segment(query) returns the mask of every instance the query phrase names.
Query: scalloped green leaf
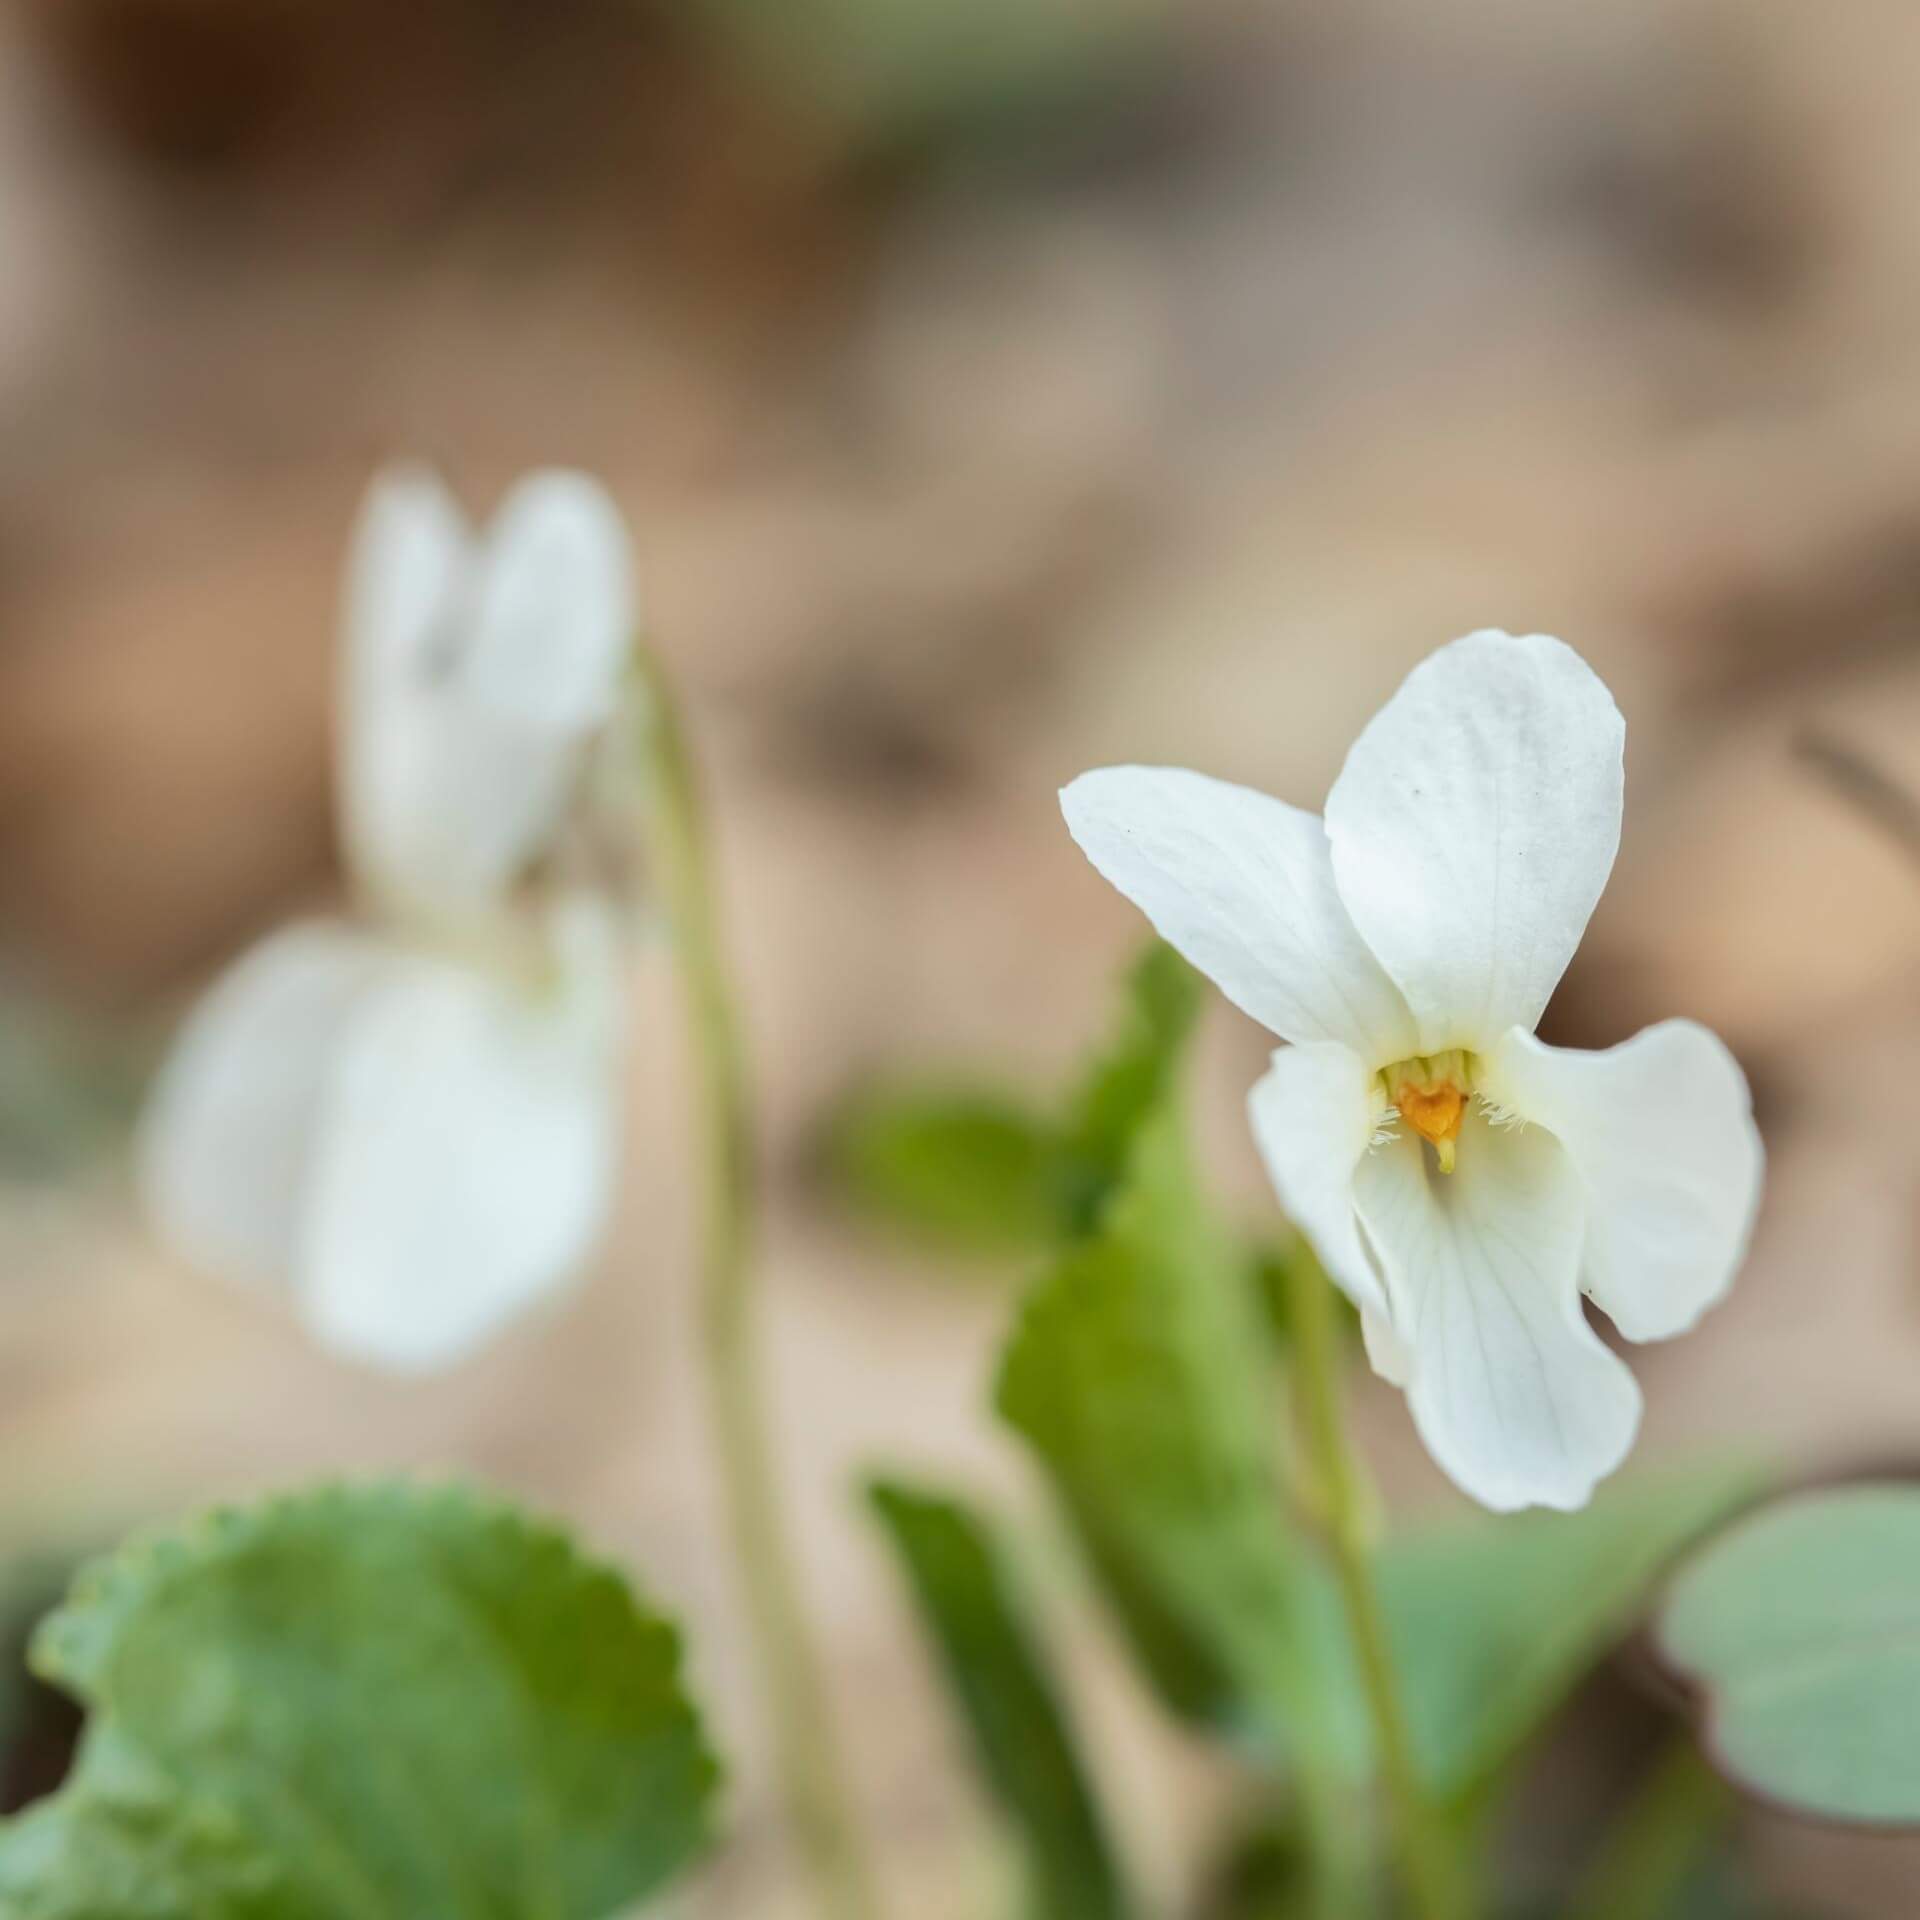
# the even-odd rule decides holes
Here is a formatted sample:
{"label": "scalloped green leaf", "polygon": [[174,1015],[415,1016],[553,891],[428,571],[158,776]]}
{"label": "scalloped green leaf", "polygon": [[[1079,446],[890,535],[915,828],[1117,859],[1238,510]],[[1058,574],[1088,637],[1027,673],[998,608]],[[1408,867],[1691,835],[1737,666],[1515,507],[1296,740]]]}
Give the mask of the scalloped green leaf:
{"label": "scalloped green leaf", "polygon": [[139,1539],[87,1571],[35,1640],[35,1668],[89,1708],[76,1768],[58,1793],[0,1826],[0,1915],[15,1920],[605,1920],[661,1886],[706,1844],[717,1770],[681,1681],[678,1632],[556,1528],[461,1486],[382,1483],[297,1492]]}
{"label": "scalloped green leaf", "polygon": [[1121,1920],[1134,1910],[1057,1693],[987,1523],[958,1499],[882,1479],[869,1487],[869,1498],[901,1561],[917,1606],[971,1733],[981,1773],[1021,1838],[1028,1868],[1031,1912],[1040,1920]]}
{"label": "scalloped green leaf", "polygon": [[1920,1488],[1869,1486],[1785,1499],[1732,1526],[1688,1561],[1670,1590],[1659,1624],[1659,1642],[1668,1659],[1700,1688],[1707,1753],[1732,1778],[1807,1815],[1894,1827],[1920,1824]]}

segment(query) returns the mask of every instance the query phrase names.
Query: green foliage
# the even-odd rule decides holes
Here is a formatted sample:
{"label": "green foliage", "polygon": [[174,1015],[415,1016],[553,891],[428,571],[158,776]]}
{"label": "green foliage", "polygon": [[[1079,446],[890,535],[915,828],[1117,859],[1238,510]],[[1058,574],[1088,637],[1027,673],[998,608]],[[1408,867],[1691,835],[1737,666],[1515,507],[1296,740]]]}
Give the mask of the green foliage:
{"label": "green foliage", "polygon": [[1030,1293],[1001,1365],[997,1409],[1035,1450],[1146,1664],[1179,1709],[1246,1720],[1275,1746],[1317,1722],[1317,1698],[1298,1552],[1285,1524],[1273,1454],[1270,1341],[1242,1258],[1214,1220],[1194,1182],[1176,1113],[1167,1110],[1140,1132],[1129,1183],[1117,1195],[1098,1234],[1064,1254]]}
{"label": "green foliage", "polygon": [[1377,1575],[1417,1754],[1428,1779],[1441,1791],[1461,1794],[1485,1783],[1567,1698],[1584,1674],[1638,1616],[1653,1584],[1689,1542],[1758,1495],[1763,1480],[1748,1466],[1689,1471],[1607,1491],[1578,1514],[1535,1513],[1414,1532],[1392,1541],[1378,1557]]}
{"label": "green foliage", "polygon": [[1015,121],[1037,123],[1080,108],[1095,112],[1152,76],[1151,55],[1164,49],[1165,0],[1112,0],[1096,8],[1068,0],[697,0],[694,11],[765,76],[765,85],[822,118],[856,150],[909,151],[938,140],[981,135]]}
{"label": "green foliage", "polygon": [[[1140,1666],[1167,1706],[1183,1719],[1245,1741],[1267,1766],[1291,1770],[1301,1793],[1278,1850],[1239,1863],[1212,1890],[1223,1913],[1283,1913],[1306,1897],[1328,1911],[1357,1910],[1366,1900],[1364,1783],[1371,1772],[1371,1732],[1342,1609],[1317,1543],[1293,1530],[1279,1441],[1288,1276],[1297,1245],[1240,1239],[1219,1220],[1190,1166],[1176,1085],[1199,1005],[1198,978],[1166,948],[1154,947],[1131,973],[1116,1029],[1050,1122],[1024,1120],[1017,1187],[956,1152],[944,1163],[956,1186],[1019,1196],[996,1204],[1024,1236],[1041,1220],[1031,1198],[1044,1187],[1060,1201],[1047,1232],[1052,1258],[1030,1289],[1001,1361],[995,1405],[1033,1451]],[[1745,1468],[1712,1470],[1609,1492],[1579,1515],[1540,1514],[1432,1528],[1387,1545],[1377,1558],[1382,1603],[1421,1770],[1470,1825],[1519,1752],[1644,1606],[1649,1589],[1680,1549],[1758,1491],[1758,1476]],[[948,1641],[951,1676],[976,1724],[981,1710]],[[1025,1793],[1002,1768],[1001,1791]]]}
{"label": "green foliage", "polygon": [[1299,1827],[1274,1808],[1258,1819],[1238,1823],[1229,1829],[1215,1859],[1205,1870],[1196,1905],[1197,1920],[1297,1920],[1310,1911],[1310,1863]]}
{"label": "green foliage", "polygon": [[1920,1821],[1920,1490],[1870,1486],[1785,1500],[1747,1518],[1701,1549],[1676,1579],[1662,1615],[1658,1636],[1669,1659],[1701,1688],[1708,1752],[1733,1778],[1796,1809],[1819,1816],[1898,1826]]}
{"label": "green foliage", "polygon": [[1117,1920],[1133,1910],[1059,1704],[986,1524],[955,1499],[883,1481],[872,1485],[869,1496],[905,1567],[919,1612],[939,1651],[946,1674],[968,1721],[983,1774],[1018,1830],[1026,1852],[1035,1920]]}
{"label": "green foliage", "polygon": [[44,998],[0,981],[0,1180],[32,1186],[59,1179],[111,1153],[131,1133],[152,1051],[150,1035],[96,1019],[89,1020]]}
{"label": "green foliage", "polygon": [[705,1844],[716,1770],[680,1681],[676,1630],[637,1603],[616,1572],[585,1559],[563,1533],[465,1489],[388,1484],[315,1490],[211,1515],[180,1531],[141,1539],[87,1572],[35,1641],[37,1670],[88,1705],[89,1721],[74,1772],[60,1792],[0,1827],[0,1917],[33,1920],[603,1920],[661,1885]]}
{"label": "green foliage", "polygon": [[1061,1142],[1052,1124],[1008,1098],[987,1092],[876,1089],[855,1100],[838,1123],[832,1143],[833,1165],[845,1193],[861,1210],[916,1239],[967,1253],[1020,1257],[1048,1244],[1059,1230]]}
{"label": "green foliage", "polygon": [[1154,942],[1129,971],[1113,1032],[1054,1113],[1036,1110],[1010,1096],[986,1091],[902,1087],[871,1090],[852,1101],[833,1129],[828,1156],[844,1193],[861,1211],[938,1249],[1006,1257],[1036,1257],[1091,1231],[1125,1172],[1134,1136],[1165,1098],[1178,1075],[1202,1000],[1198,976],[1171,949]]}
{"label": "green foliage", "polygon": [[1063,1128],[1062,1201],[1066,1233],[1077,1238],[1097,1229],[1110,1198],[1129,1174],[1135,1143],[1143,1127],[1171,1103],[1204,999],[1200,977],[1171,947],[1153,941],[1127,972],[1114,1028],[1067,1098]]}

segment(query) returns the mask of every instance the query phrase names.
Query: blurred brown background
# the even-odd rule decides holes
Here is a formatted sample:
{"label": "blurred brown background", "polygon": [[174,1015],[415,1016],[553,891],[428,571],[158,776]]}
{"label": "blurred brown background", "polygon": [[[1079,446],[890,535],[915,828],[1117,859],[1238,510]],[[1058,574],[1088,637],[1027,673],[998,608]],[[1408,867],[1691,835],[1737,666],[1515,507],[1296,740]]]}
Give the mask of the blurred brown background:
{"label": "blurred brown background", "polygon": [[[904,1460],[1034,1502],[982,1408],[1005,1292],[911,1264],[840,1219],[808,1175],[821,1113],[865,1071],[959,1062],[1040,1085],[1094,1032],[1137,926],[1066,840],[1053,789],[1108,758],[1191,763],[1316,805],[1353,731],[1421,653],[1476,624],[1562,633],[1608,678],[1629,718],[1628,826],[1615,884],[1550,1019],[1560,1037],[1605,1042],[1669,1012],[1713,1022],[1750,1065],[1774,1162],[1758,1250],[1736,1297],[1687,1342],[1636,1357],[1650,1403],[1641,1463],[1712,1441],[1758,1445],[1803,1470],[1919,1456],[1920,865],[1793,749],[1808,729],[1920,791],[1920,12],[1898,5],[1622,0],[1604,8],[1369,0],[10,0],[0,11],[0,994],[0,1502],[84,1530],[329,1466],[423,1460],[471,1466],[573,1514],[696,1617],[701,1681],[737,1755],[736,1844],[684,1900],[690,1914],[787,1912],[690,1373],[680,1086],[664,967],[645,968],[633,1178],[618,1243],[578,1299],[450,1379],[399,1385],[326,1361],[275,1318],[168,1265],[145,1245],[117,1164],[40,1137],[123,1079],[194,982],[256,931],[333,887],[326,714],[340,552],[369,471],[397,452],[438,460],[478,507],[524,465],[578,463],[606,474],[636,526],[657,634],[685,677],[717,795],[774,1183],[769,1302],[786,1470],[898,1911],[989,1912],[1000,1873],[890,1576],[846,1492],[859,1465]],[[1153,1721],[1096,1635],[1077,1635],[1102,1770],[1162,1887],[1181,1874],[1180,1808],[1218,1787]],[[1910,1916],[1915,1850],[1771,1824],[1755,1832],[1777,1882],[1825,1913]],[[1209,1027],[1204,1122],[1248,1208],[1263,1204],[1237,1116],[1261,1038],[1223,1011]],[[1364,1402],[1388,1489],[1410,1508],[1446,1497],[1389,1394]]]}

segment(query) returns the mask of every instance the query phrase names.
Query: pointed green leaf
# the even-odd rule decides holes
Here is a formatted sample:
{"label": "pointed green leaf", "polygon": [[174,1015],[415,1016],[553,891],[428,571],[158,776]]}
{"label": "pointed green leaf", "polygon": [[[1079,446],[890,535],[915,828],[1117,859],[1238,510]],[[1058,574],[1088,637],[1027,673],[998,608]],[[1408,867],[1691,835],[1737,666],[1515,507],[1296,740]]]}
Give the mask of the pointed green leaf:
{"label": "pointed green leaf", "polygon": [[970,1728],[982,1773],[1022,1838],[1028,1864],[1035,1920],[1116,1920],[1133,1910],[1058,1699],[994,1543],[982,1519],[953,1499],[882,1480],[870,1487],[870,1498],[901,1559],[922,1617]]}
{"label": "pointed green leaf", "polygon": [[1144,1126],[1166,1107],[1176,1087],[1203,1001],[1201,978],[1172,948],[1155,941],[1127,972],[1114,1028],[1081,1077],[1067,1101],[1062,1193],[1067,1234],[1078,1237],[1096,1229],[1108,1200],[1126,1176],[1136,1140]]}
{"label": "pointed green leaf", "polygon": [[59,1793],[0,1826],[0,1915],[16,1920],[604,1920],[662,1884],[705,1844],[716,1770],[680,1681],[676,1630],[637,1602],[618,1574],[583,1557],[565,1534],[469,1490],[388,1483],[297,1493],[137,1541],[87,1573],[35,1642],[38,1671],[85,1702],[90,1716],[75,1770]]}
{"label": "pointed green leaf", "polygon": [[1707,1751],[1733,1778],[1800,1811],[1830,1818],[1902,1826],[1920,1822],[1920,1489],[1869,1486],[1784,1500],[1740,1522],[1703,1548],[1678,1575],[1661,1616],[1658,1638],[1668,1658],[1702,1690]]}
{"label": "pointed green leaf", "polygon": [[1041,1254],[1093,1230],[1123,1176],[1137,1133],[1173,1089],[1201,1004],[1199,977],[1171,949],[1154,942],[1126,975],[1114,1029],[1082,1072],[1057,1122],[1005,1093],[933,1087],[874,1088],[854,1099],[832,1129],[828,1158],[846,1197],[863,1212],[938,1249],[1013,1257]]}
{"label": "pointed green leaf", "polygon": [[1063,1257],[1032,1291],[1001,1363],[997,1408],[1037,1454],[1130,1629],[1149,1625],[1137,1648],[1156,1676],[1178,1675],[1177,1707],[1244,1714],[1276,1744],[1300,1726],[1316,1695],[1295,1549],[1286,1528],[1274,1463],[1269,1335],[1246,1265],[1195,1188],[1176,1115],[1163,1113],[1139,1137],[1128,1182],[1115,1197],[1101,1232]]}

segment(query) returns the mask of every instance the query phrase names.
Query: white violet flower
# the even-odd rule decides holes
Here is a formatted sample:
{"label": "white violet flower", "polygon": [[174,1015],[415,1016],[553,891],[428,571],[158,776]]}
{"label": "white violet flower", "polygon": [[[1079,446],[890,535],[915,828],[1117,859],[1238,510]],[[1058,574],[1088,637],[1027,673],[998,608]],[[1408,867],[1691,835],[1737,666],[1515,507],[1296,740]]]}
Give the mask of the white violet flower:
{"label": "white violet flower", "polygon": [[1666,1021],[1605,1052],[1548,1047],[1533,1031],[1585,928],[1615,859],[1621,825],[1624,723],[1608,691],[1576,653],[1555,639],[1487,631],[1453,642],[1420,664],[1354,743],[1320,817],[1240,786],[1174,768],[1116,767],[1084,774],[1061,795],[1070,830],[1095,867],[1236,1004],[1287,1042],[1250,1096],[1251,1124],[1281,1201],[1360,1312],[1374,1369],[1404,1387],[1424,1444],[1460,1487],[1491,1508],[1580,1507],[1630,1450],[1642,1406],[1634,1377],[1587,1323],[1582,1291],[1634,1342],[1677,1336],[1726,1293],[1744,1253],[1761,1187],[1763,1154],[1742,1072],[1718,1037],[1691,1021]]}
{"label": "white violet flower", "polygon": [[270,935],[221,977],[189,1017],[157,1082],[143,1128],[140,1176],[161,1233],[195,1264],[237,1281],[280,1289],[323,1344],[397,1369],[449,1364],[578,1271],[610,1211],[619,1150],[625,978],[617,904],[601,888],[560,884],[546,869],[573,814],[591,746],[620,703],[636,614],[625,530],[605,492],[585,476],[542,472],[519,482],[480,537],[431,475],[402,470],[376,482],[364,510],[349,569],[338,736],[338,801],[346,864],[366,907],[360,920],[299,922]]}

